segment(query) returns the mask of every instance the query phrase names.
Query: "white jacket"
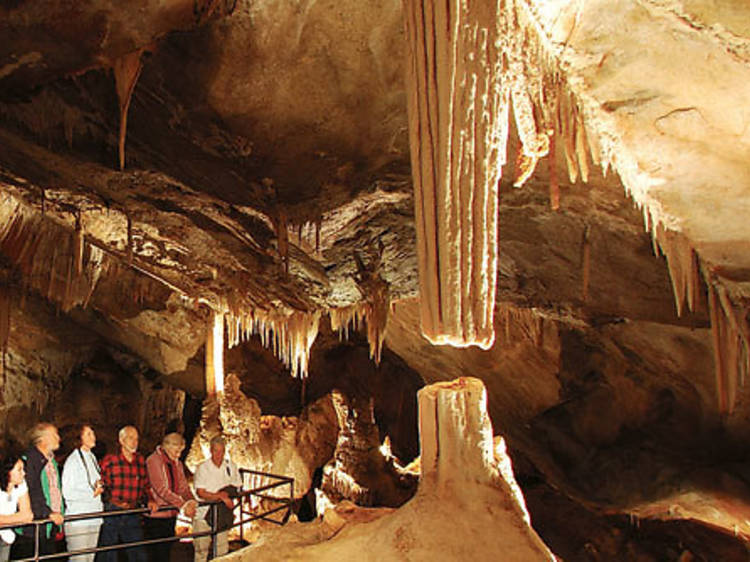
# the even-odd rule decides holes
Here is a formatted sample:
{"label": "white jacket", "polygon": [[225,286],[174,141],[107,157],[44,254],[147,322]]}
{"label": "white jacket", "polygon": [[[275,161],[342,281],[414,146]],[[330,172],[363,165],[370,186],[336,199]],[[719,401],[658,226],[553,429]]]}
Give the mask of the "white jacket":
{"label": "white jacket", "polygon": [[[101,478],[99,466],[93,453],[75,448],[67,458],[63,467],[62,480],[62,492],[66,507],[66,515],[96,512],[103,511],[103,505],[101,495],[94,497],[93,493],[96,482]],[[98,525],[102,523],[102,518],[97,518],[65,523],[70,526],[85,526]]]}

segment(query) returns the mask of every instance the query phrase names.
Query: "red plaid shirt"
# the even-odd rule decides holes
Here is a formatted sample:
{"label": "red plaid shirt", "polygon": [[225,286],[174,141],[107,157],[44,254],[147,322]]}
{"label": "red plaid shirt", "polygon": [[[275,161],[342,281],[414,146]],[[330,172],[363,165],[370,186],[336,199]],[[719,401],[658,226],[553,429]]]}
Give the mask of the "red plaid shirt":
{"label": "red plaid shirt", "polygon": [[120,451],[119,455],[109,454],[104,457],[100,464],[102,479],[104,483],[108,501],[120,504],[126,504],[134,508],[140,504],[145,505],[148,500],[147,488],[149,484],[144,457],[136,452],[132,462],[128,461]]}

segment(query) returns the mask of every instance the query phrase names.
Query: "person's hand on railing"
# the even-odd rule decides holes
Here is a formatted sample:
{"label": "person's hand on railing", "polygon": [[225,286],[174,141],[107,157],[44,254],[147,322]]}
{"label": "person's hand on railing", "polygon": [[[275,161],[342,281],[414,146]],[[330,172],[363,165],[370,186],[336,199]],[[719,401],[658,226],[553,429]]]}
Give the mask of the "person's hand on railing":
{"label": "person's hand on railing", "polygon": [[149,499],[147,503],[148,508],[152,514],[157,512],[159,508],[158,504],[155,500]]}
{"label": "person's hand on railing", "polygon": [[49,518],[58,526],[63,524],[64,518],[62,514],[57,512],[54,512],[50,513]]}
{"label": "person's hand on railing", "polygon": [[198,505],[196,500],[192,499],[185,502],[181,508],[183,512],[187,517],[192,519],[195,515],[197,510]]}
{"label": "person's hand on railing", "polygon": [[221,491],[217,494],[219,495],[219,499],[224,503],[227,508],[231,510],[234,508],[234,504],[232,498],[230,497],[226,491]]}

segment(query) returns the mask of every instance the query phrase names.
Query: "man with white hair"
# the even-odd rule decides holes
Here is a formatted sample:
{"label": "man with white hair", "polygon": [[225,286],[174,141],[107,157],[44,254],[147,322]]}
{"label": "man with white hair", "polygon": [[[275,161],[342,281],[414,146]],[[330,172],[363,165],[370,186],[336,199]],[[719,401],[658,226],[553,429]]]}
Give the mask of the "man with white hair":
{"label": "man with white hair", "polygon": [[[148,479],[145,460],[137,450],[139,438],[137,429],[133,426],[125,426],[118,433],[120,448],[119,454],[107,454],[100,464],[102,480],[105,488],[105,511],[129,510],[146,505],[153,511],[157,505],[148,497]],[[143,540],[140,514],[128,514],[126,515],[105,517],[100,533],[99,546],[106,546]],[[147,562],[147,553],[143,547],[132,547],[125,550],[130,562]],[[117,551],[100,552],[97,559],[102,562],[117,562],[118,556]]]}
{"label": "man with white hair", "polygon": [[[240,487],[242,483],[239,471],[236,466],[229,458],[225,457],[226,445],[224,438],[220,436],[214,436],[210,442],[210,457],[204,461],[197,467],[194,477],[194,487],[199,498],[206,501],[220,501],[230,510],[234,508],[233,500],[225,489],[228,486]],[[195,562],[206,562],[211,542],[210,535],[194,539]],[[205,520],[209,507],[205,506],[199,509],[193,523],[193,532],[206,532],[210,530],[210,524]],[[228,552],[228,530],[216,534],[217,546],[217,555],[220,556]]]}

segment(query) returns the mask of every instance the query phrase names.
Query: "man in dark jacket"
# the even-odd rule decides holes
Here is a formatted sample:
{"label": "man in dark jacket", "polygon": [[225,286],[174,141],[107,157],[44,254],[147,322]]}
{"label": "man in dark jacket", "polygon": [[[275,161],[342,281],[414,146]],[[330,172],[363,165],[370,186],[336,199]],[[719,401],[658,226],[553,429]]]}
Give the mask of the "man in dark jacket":
{"label": "man in dark jacket", "polygon": [[[31,506],[35,520],[50,519],[54,522],[41,527],[39,535],[40,554],[51,554],[55,552],[54,537],[62,524],[64,510],[59,469],[53,453],[60,447],[60,438],[57,428],[49,423],[39,423],[32,429],[31,436],[32,445],[24,455],[26,463],[26,478]],[[13,557],[33,556],[34,542],[34,525],[23,528],[23,536],[32,540],[19,540],[17,547],[13,549]]]}

